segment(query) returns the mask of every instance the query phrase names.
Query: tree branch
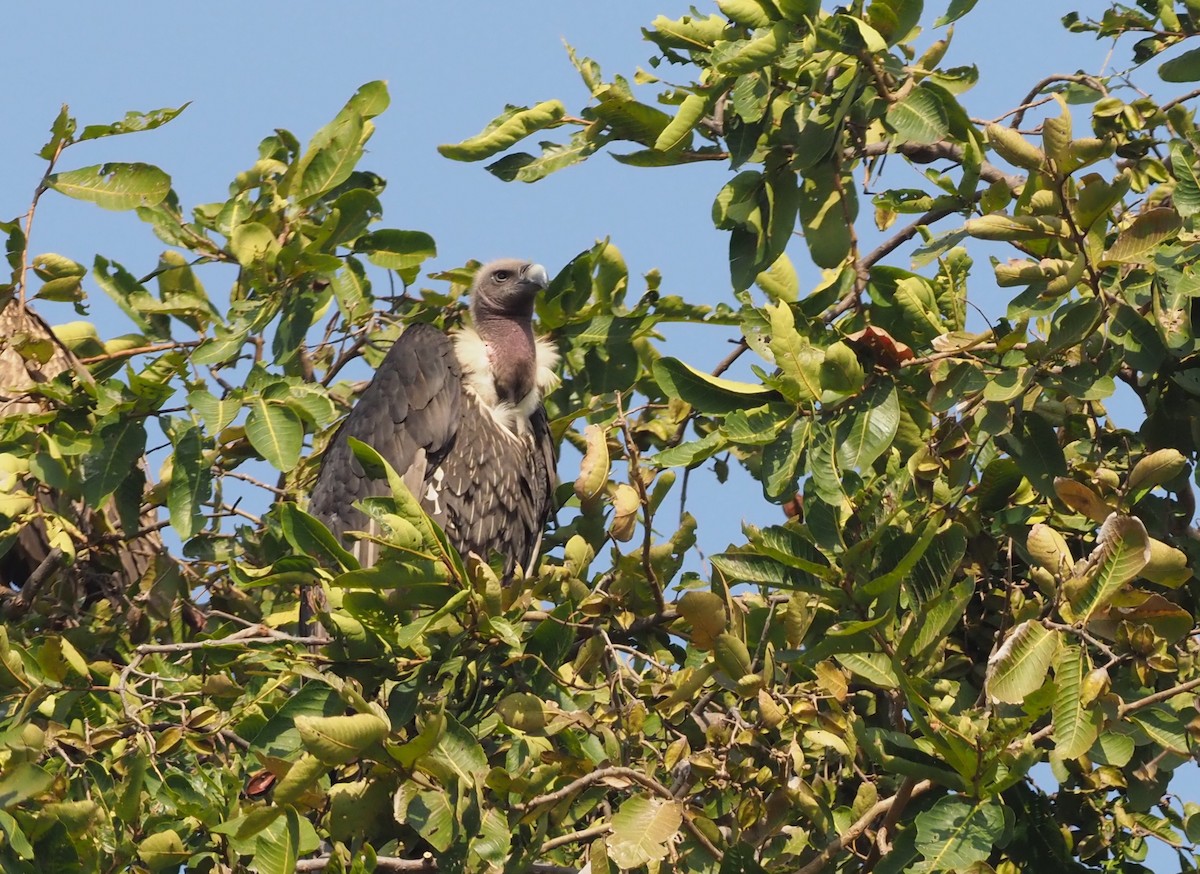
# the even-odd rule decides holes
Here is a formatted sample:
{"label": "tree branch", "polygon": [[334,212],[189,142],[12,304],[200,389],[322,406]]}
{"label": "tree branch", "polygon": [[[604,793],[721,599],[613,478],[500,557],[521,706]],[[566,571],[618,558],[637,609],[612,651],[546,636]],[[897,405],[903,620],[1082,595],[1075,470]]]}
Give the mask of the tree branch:
{"label": "tree branch", "polygon": [[512,805],[513,809],[520,811],[527,811],[547,804],[552,805],[566,799],[592,784],[610,778],[623,778],[640,785],[665,799],[675,800],[675,796],[662,784],[641,772],[631,768],[619,766],[602,768],[580,777],[560,789],[533,798],[526,802],[519,802]]}
{"label": "tree branch", "polygon": [[[395,857],[377,857],[374,871],[386,874],[410,874],[410,872],[436,872],[440,870],[438,862],[431,854],[421,859],[406,859]],[[294,870],[298,872],[324,872],[333,860],[332,856],[327,855],[310,859],[298,860]],[[528,870],[534,874],[578,874],[579,868],[561,866],[549,863],[535,862],[530,865]]]}
{"label": "tree branch", "polygon": [[878,802],[843,833],[832,840],[816,858],[798,870],[795,874],[819,874],[826,869],[826,865],[831,861],[849,844],[859,837],[877,817],[887,814],[897,803],[906,803],[909,798],[918,796],[933,788],[934,783],[928,779],[915,784],[906,794],[903,787],[894,795]]}

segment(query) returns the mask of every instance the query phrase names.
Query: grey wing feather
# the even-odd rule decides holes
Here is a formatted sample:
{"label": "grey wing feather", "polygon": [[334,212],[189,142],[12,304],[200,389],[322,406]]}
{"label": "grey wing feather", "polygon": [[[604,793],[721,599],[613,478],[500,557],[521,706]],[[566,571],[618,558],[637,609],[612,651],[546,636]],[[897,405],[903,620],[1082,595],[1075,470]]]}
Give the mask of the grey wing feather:
{"label": "grey wing feather", "polygon": [[[382,361],[371,384],[365,390],[329,444],[310,500],[310,512],[322,520],[338,538],[351,530],[367,530],[369,518],[352,504],[367,497],[391,494],[386,482],[366,477],[348,445],[351,436],[375,448],[410,485],[423,482],[426,470],[436,464],[454,441],[460,423],[463,398],[460,369],[450,340],[434,327],[418,323],[407,328]],[[359,560],[369,565],[375,556],[359,552]]]}

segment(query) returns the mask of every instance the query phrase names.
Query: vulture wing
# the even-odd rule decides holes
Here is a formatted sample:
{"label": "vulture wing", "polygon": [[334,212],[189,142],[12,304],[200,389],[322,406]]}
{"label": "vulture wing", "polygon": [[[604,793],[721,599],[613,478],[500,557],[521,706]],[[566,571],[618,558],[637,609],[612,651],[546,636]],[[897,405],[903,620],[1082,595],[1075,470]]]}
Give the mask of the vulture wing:
{"label": "vulture wing", "polygon": [[[410,490],[428,507],[425,484],[429,474],[446,456],[458,435],[464,400],[460,369],[451,341],[435,327],[416,323],[406,329],[382,361],[374,377],[329,444],[311,497],[310,511],[340,537],[350,530],[370,530],[371,520],[352,504],[366,497],[391,495],[386,481],[369,478],[354,456],[347,439],[351,436],[373,447],[404,479]],[[363,567],[376,561],[376,545],[361,540],[353,550]]]}

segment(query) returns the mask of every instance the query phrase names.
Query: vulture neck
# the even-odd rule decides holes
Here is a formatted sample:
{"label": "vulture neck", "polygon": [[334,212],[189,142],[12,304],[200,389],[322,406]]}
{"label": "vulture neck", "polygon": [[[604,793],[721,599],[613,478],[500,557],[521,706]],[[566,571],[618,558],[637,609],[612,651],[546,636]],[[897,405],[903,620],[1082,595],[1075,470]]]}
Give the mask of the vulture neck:
{"label": "vulture neck", "polygon": [[475,329],[486,348],[497,402],[518,405],[536,386],[536,347],[530,320],[503,316],[481,315],[476,318]]}

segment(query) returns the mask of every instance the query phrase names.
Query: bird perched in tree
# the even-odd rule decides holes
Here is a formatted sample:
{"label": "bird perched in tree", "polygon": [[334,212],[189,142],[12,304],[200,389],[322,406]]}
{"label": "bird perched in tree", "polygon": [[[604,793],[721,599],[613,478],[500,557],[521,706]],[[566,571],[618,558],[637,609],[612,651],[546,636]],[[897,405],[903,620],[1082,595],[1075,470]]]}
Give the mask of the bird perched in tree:
{"label": "bird perched in tree", "polygon": [[[391,495],[387,482],[367,477],[348,444],[351,436],[373,447],[403,478],[407,486],[461,554],[474,553],[487,561],[494,551],[504,556],[506,576],[519,567],[528,573],[536,560],[545,523],[550,517],[555,483],[554,452],[542,398],[556,380],[557,353],[551,343],[534,335],[531,323],[535,297],[549,282],[542,265],[507,258],[486,264],[477,272],[471,290],[471,324],[448,335],[427,324],[410,325],[384,358],[375,375],[328,446],[311,498],[310,510],[340,538],[350,530],[378,531],[373,520],[352,504],[366,497]],[[369,540],[359,540],[352,549],[363,567],[376,562],[379,547]]]}

